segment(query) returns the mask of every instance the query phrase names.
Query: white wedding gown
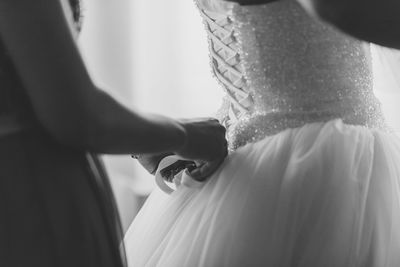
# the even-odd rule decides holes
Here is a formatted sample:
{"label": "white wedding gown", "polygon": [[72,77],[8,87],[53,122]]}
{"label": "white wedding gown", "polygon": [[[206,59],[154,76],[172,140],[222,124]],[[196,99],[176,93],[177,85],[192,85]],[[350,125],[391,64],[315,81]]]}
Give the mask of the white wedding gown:
{"label": "white wedding gown", "polygon": [[283,267],[400,267],[400,142],[386,127],[380,111],[380,104],[373,95],[370,52],[365,45],[309,17],[294,1],[286,0],[264,5],[246,7],[217,0],[198,0],[198,5],[205,22],[209,36],[213,70],[228,95],[226,108],[221,113],[228,130],[231,152],[220,169],[199,188],[182,185],[169,196],[157,188],[151,195],[127,232],[125,242],[129,266],[245,267],[250,266]]}

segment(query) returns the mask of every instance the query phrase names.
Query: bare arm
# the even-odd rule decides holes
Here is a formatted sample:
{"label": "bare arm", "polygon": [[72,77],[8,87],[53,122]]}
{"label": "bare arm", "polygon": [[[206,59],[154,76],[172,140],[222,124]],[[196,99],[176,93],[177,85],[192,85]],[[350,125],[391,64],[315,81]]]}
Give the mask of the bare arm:
{"label": "bare arm", "polygon": [[400,0],[296,0],[301,4],[312,14],[316,14],[323,19],[333,24],[337,27],[355,37],[382,45],[400,49]]}
{"label": "bare arm", "polygon": [[49,133],[61,142],[83,149],[103,153],[149,153],[170,151],[194,158],[207,160],[219,157],[223,154],[223,129],[214,121],[210,121],[191,123],[179,122],[156,115],[141,115],[125,108],[108,95],[96,87],[89,76],[72,36],[72,31],[65,18],[60,0],[5,0],[0,2],[0,34],[10,53],[17,70],[26,88],[36,116]]}

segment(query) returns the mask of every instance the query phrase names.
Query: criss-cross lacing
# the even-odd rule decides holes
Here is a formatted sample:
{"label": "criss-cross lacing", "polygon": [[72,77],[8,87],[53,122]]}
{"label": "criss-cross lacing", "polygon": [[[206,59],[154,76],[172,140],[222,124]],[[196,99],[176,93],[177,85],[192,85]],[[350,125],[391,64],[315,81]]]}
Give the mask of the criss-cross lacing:
{"label": "criss-cross lacing", "polygon": [[247,86],[242,67],[240,63],[239,49],[239,45],[234,35],[233,24],[229,16],[224,15],[208,11],[201,10],[201,14],[204,20],[209,38],[211,62],[213,73],[225,89],[230,101],[229,115],[229,119],[226,123],[231,124],[238,120],[242,116],[248,112],[250,107],[252,104],[252,99],[247,90]]}

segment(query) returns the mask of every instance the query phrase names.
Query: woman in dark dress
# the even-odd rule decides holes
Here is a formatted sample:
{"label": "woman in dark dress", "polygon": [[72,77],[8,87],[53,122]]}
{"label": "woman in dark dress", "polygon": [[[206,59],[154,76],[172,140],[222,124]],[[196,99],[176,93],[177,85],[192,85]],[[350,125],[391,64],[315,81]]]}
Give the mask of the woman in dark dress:
{"label": "woman in dark dress", "polygon": [[177,121],[153,115],[141,115],[124,108],[95,86],[89,77],[73,39],[74,31],[66,18],[72,15],[79,26],[79,2],[72,0],[15,0],[0,2],[0,242],[0,267],[38,266],[42,267],[59,266],[77,267],[82,266],[122,266],[124,261],[119,250],[120,232],[118,217],[109,185],[97,158],[92,153],[174,153],[183,157],[203,162],[201,171],[208,174],[217,167],[226,155],[224,129],[217,121],[210,119],[186,121]]}

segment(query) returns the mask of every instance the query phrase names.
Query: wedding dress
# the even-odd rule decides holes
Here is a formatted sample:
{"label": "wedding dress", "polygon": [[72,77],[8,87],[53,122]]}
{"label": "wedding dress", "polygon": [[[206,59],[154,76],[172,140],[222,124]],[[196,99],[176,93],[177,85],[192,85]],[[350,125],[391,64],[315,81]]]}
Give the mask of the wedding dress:
{"label": "wedding dress", "polygon": [[366,45],[335,30],[309,17],[295,1],[286,0],[263,5],[246,6],[215,0],[198,0],[197,4],[205,22],[209,37],[212,66],[216,77],[227,92],[227,103],[221,113],[221,119],[227,126],[231,152],[220,169],[199,187],[181,185],[170,196],[159,189],[153,192],[126,234],[125,243],[130,266],[191,266],[220,267],[224,266],[313,267],[385,267],[400,266],[400,142],[385,124],[379,102],[373,94],[373,80],[370,51]]}

